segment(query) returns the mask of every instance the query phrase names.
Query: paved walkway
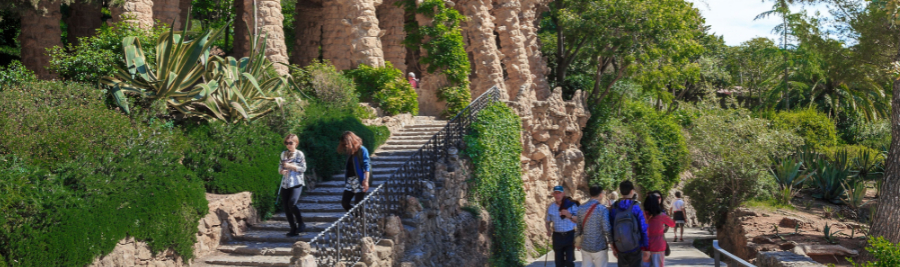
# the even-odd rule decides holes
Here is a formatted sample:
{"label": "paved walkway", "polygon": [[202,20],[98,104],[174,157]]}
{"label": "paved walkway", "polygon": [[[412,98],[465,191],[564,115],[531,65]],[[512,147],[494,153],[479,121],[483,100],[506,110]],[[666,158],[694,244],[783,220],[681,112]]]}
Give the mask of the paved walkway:
{"label": "paved walkway", "polygon": [[[684,242],[671,242],[674,236],[671,229],[666,235],[667,242],[668,242],[672,251],[671,255],[666,257],[666,267],[708,266],[714,266],[714,260],[699,250],[693,247],[692,240],[700,238],[715,238],[706,231],[698,228],[686,228],[684,232]],[[545,258],[547,259],[546,266],[550,267],[554,266],[554,255],[552,251],[548,255],[544,255],[534,261],[529,263],[526,267],[541,267],[545,266]],[[610,251],[609,255],[610,267],[618,267],[617,260]],[[581,267],[581,251],[576,251],[576,256],[575,267]],[[726,266],[723,262],[722,266]]]}

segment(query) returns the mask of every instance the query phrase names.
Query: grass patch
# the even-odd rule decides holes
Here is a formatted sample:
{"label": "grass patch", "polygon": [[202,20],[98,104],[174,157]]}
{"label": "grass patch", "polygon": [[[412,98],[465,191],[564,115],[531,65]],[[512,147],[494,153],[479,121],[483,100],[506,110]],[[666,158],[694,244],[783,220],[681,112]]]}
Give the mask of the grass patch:
{"label": "grass patch", "polygon": [[747,207],[760,209],[768,211],[774,211],[780,209],[784,209],[793,210],[797,209],[792,205],[779,203],[776,199],[764,199],[762,200],[752,200],[746,201],[743,205]]}

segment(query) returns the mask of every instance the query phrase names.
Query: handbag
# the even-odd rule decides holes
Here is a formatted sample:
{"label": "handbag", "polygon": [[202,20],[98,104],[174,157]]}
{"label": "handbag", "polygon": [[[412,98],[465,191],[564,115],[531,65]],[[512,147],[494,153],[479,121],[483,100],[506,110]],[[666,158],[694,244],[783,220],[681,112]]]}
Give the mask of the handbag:
{"label": "handbag", "polygon": [[671,253],[670,247],[669,246],[667,242],[666,243],[665,256],[669,256]]}
{"label": "handbag", "polygon": [[[589,217],[598,204],[593,204],[585,216],[582,223],[582,228],[586,225],[586,221]],[[577,247],[581,247],[583,236],[584,235],[577,235],[575,238],[575,246]],[[580,229],[582,233],[583,233],[583,229]]]}

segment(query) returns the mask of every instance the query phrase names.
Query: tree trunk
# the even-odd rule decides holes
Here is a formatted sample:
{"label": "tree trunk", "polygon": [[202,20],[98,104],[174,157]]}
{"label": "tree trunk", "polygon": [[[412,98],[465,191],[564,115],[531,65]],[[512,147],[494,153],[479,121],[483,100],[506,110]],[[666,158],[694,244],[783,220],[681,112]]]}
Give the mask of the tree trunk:
{"label": "tree trunk", "polygon": [[118,6],[114,5],[110,5],[110,11],[114,22],[124,21],[124,22],[136,25],[141,28],[148,29],[152,28],[154,24],[153,17],[153,0],[125,0],[123,4]]}
{"label": "tree trunk", "polygon": [[[894,80],[893,85],[893,91],[891,107],[892,135],[891,143],[886,161],[886,170],[883,178],[884,180],[879,191],[879,196],[876,212],[874,215],[873,224],[871,228],[870,235],[876,237],[881,236],[892,243],[897,244],[900,240],[900,80]],[[873,260],[871,255],[866,251],[862,251],[863,259],[868,260]]]}
{"label": "tree trunk", "polygon": [[[246,57],[249,56],[250,42],[250,36],[252,33],[251,27],[253,27],[252,22],[252,14],[248,17],[244,16],[247,11],[252,12],[253,6],[246,6],[243,0],[234,0],[234,9],[235,19],[233,24],[234,26],[234,31],[232,55],[236,58]],[[247,31],[251,29],[251,33]]]}
{"label": "tree trunk", "polygon": [[36,9],[32,6],[22,8],[21,17],[21,32],[18,38],[21,46],[21,57],[23,65],[28,69],[34,71],[38,78],[46,80],[54,79],[58,76],[45,68],[49,65],[50,57],[45,49],[55,46],[62,46],[60,23],[61,18],[60,5],[60,1],[53,1],[45,0],[39,2]]}
{"label": "tree trunk", "polygon": [[101,27],[102,19],[101,7],[99,3],[93,3],[82,0],[78,0],[69,5],[71,13],[66,19],[68,30],[67,38],[68,42],[74,46],[78,46],[78,38],[85,37],[89,37],[94,35],[97,29]]}

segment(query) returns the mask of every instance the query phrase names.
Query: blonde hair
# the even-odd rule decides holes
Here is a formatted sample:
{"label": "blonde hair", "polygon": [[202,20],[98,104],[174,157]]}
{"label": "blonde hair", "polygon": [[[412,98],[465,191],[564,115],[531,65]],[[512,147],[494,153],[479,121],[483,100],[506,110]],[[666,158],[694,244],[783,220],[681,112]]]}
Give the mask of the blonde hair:
{"label": "blonde hair", "polygon": [[362,145],[362,139],[356,135],[351,131],[346,131],[341,136],[339,145],[337,149],[338,153],[350,155],[356,154],[359,150]]}

